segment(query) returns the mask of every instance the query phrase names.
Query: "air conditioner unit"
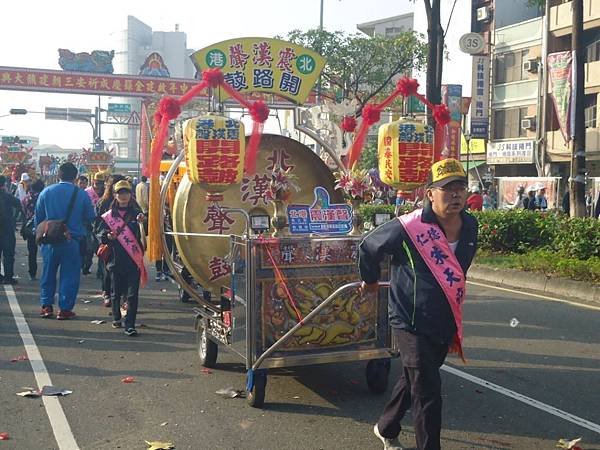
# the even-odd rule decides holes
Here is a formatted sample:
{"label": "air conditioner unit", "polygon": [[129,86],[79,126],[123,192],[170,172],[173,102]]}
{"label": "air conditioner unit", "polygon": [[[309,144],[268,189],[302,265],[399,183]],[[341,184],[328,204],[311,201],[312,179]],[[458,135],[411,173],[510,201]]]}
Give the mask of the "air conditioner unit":
{"label": "air conditioner unit", "polygon": [[523,62],[523,70],[527,72],[534,73],[538,73],[539,67],[539,60],[537,59],[530,59]]}
{"label": "air conditioner unit", "polygon": [[478,22],[482,22],[487,21],[491,19],[491,9],[488,5],[483,7],[477,8],[477,20]]}
{"label": "air conditioner unit", "polygon": [[527,117],[521,120],[521,128],[524,129],[534,131],[536,128],[536,118],[534,117]]}

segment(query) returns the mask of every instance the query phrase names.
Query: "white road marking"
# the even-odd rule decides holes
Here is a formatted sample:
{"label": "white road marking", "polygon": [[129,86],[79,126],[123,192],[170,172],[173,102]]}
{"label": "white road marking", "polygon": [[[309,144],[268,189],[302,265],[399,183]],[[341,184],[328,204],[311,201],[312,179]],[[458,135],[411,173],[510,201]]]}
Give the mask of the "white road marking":
{"label": "white road marking", "polygon": [[[18,330],[22,340],[36,380],[39,389],[47,385],[51,386],[52,382],[32,334],[23,314],[13,289],[11,285],[5,285],[4,288]],[[75,450],[79,449],[58,398],[54,396],[42,396],[42,399],[59,449],[64,450]]]}
{"label": "white road marking", "polygon": [[447,372],[501,394],[512,398],[540,410],[600,434],[600,425],[589,421],[554,407],[538,401],[534,399],[496,384],[487,381],[445,364],[440,368]]}
{"label": "white road marking", "polygon": [[501,287],[483,283],[470,281],[467,281],[468,284],[489,288],[495,289],[527,296],[535,297],[557,302],[568,304],[574,306],[600,311],[600,307],[568,300],[532,293]]}

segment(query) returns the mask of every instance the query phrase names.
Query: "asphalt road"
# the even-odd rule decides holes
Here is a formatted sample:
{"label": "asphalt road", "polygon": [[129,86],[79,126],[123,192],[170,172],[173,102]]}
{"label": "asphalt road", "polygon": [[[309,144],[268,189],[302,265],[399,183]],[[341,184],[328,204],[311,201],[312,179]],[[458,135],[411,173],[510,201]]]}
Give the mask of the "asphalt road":
{"label": "asphalt road", "polygon": [[[379,396],[369,393],[364,377],[365,363],[314,366],[269,372],[265,409],[252,409],[242,398],[226,399],[215,394],[216,390],[230,386],[242,390],[245,384],[245,366],[233,355],[221,350],[216,370],[204,371],[198,362],[191,305],[179,303],[173,284],[151,282],[141,295],[139,337],[130,338],[110,327],[110,319],[98,296],[98,281],[90,276],[83,280],[76,308],[78,319],[69,321],[45,320],[38,317],[38,284],[27,280],[25,247],[19,242],[16,267],[21,283],[13,290],[34,340],[25,339],[30,353],[37,348],[53,385],[74,391],[60,400],[16,397],[22,386],[38,387],[32,366],[40,371],[40,361],[17,360],[27,352],[9,303],[12,290],[0,288],[0,432],[8,432],[10,440],[0,442],[0,449],[58,449],[57,439],[85,449],[146,449],[145,440],[173,442],[177,449],[327,449],[382,449],[371,429],[389,393]],[[444,412],[443,449],[553,449],[559,438],[583,437],[582,449],[600,449],[600,334],[598,330],[600,310],[471,284],[464,310],[467,365],[448,357],[447,365],[461,372],[443,372]],[[407,449],[415,446],[411,420],[407,416],[401,438]],[[463,372],[498,385],[501,392],[463,378]],[[391,378],[395,379],[400,371],[399,361],[393,361]],[[130,375],[136,382],[127,385],[121,380]],[[91,324],[95,319],[108,320],[104,325]],[[566,419],[589,421],[583,426]],[[513,391],[530,399],[510,397]],[[554,407],[577,418],[559,412],[551,415]],[[520,323],[510,326],[513,317]]]}

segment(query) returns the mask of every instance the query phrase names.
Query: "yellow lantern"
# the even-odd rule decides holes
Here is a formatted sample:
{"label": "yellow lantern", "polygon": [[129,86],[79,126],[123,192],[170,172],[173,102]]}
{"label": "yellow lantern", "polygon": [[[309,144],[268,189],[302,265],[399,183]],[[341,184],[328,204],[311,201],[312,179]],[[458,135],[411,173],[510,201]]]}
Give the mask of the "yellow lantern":
{"label": "yellow lantern", "polygon": [[241,182],[243,174],[245,151],[245,134],[243,122],[230,118],[210,114],[190,119],[184,124],[184,141],[188,176],[193,183],[201,184],[210,192],[221,192],[230,186]]}
{"label": "yellow lantern", "polygon": [[378,134],[378,147],[379,175],[382,182],[397,189],[412,190],[426,182],[429,171],[434,159],[434,128],[418,121],[406,118],[400,118],[400,120],[385,124],[380,126]]}

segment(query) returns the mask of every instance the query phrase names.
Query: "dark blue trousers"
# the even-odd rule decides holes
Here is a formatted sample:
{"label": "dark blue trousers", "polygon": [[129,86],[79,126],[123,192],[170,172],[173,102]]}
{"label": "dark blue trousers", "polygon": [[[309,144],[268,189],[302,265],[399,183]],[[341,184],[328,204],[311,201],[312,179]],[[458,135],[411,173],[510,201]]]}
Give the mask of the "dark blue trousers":
{"label": "dark blue trousers", "polygon": [[75,304],[80,282],[80,272],[81,262],[79,242],[74,239],[60,244],[52,245],[45,244],[41,246],[41,251],[43,259],[43,270],[40,282],[40,302],[42,306],[53,305],[57,284],[57,275],[60,268],[58,287],[58,303],[60,310],[64,310],[71,311]]}
{"label": "dark blue trousers", "polygon": [[16,244],[16,240],[15,231],[14,227],[11,229],[9,229],[0,233],[0,251],[2,258],[3,270],[3,274],[4,278],[9,279],[13,277],[14,273],[15,248]]}

